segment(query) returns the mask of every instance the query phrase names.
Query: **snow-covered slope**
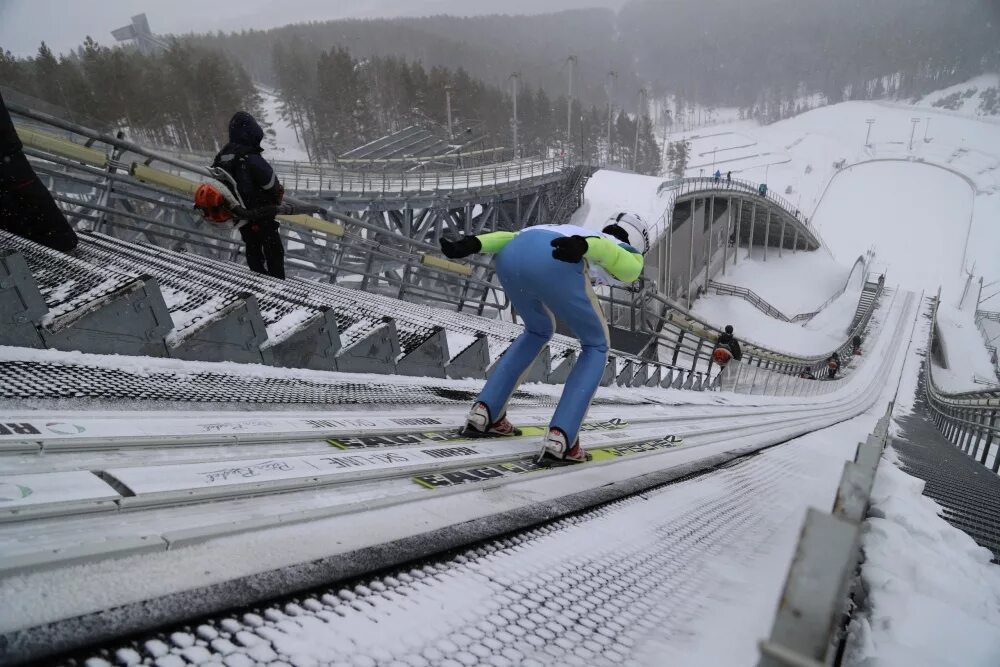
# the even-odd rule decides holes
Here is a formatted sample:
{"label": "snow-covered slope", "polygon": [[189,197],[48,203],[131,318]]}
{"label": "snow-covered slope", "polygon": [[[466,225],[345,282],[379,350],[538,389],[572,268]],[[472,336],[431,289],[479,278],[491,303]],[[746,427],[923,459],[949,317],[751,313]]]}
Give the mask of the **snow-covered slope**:
{"label": "snow-covered slope", "polygon": [[280,101],[276,92],[258,86],[258,92],[262,98],[266,122],[270,124],[270,128],[274,133],[273,137],[269,135],[265,140],[265,145],[268,151],[267,156],[272,159],[309,162],[309,156],[295,131],[290,124],[282,118],[279,112]]}
{"label": "snow-covered slope", "polygon": [[[996,222],[1000,217],[1000,119],[970,117],[952,111],[886,102],[849,102],[816,109],[796,117],[763,127],[750,120],[670,136],[670,140],[690,139],[692,156],[686,175],[693,176],[711,171],[713,148],[716,167],[741,178],[767,182],[771,189],[797,205],[807,217],[819,216],[820,232],[842,262],[848,262],[874,245],[879,256],[893,260],[892,253],[902,253],[888,279],[919,289],[943,276],[960,276],[963,269],[972,269],[988,282],[1000,279],[1000,226]],[[889,160],[876,164],[833,179],[841,168],[876,160]],[[911,161],[942,167],[920,171]],[[873,121],[866,147],[867,120]],[[914,230],[921,229],[922,237],[916,240]]]}
{"label": "snow-covered slope", "polygon": [[[596,172],[588,181],[585,187],[583,204],[572,216],[568,223],[591,229],[600,229],[620,212],[625,211],[638,214],[651,228],[656,227],[670,202],[669,193],[665,191],[661,193],[659,189],[664,182],[663,178],[646,176],[603,169]],[[654,229],[650,237],[657,236]]]}
{"label": "snow-covered slope", "polygon": [[957,290],[964,281],[963,270],[966,240],[972,215],[974,193],[968,182],[951,172],[931,165],[914,162],[870,162],[847,168],[837,173],[813,219],[834,255],[843,262],[869,247],[876,247],[879,263],[885,266],[892,282],[932,292],[941,284],[948,290]]}
{"label": "snow-covered slope", "polygon": [[975,378],[987,382],[996,382],[1000,381],[996,376],[981,334],[976,326],[972,313],[959,310],[946,304],[942,303],[937,312],[938,331],[943,345],[943,352],[948,368],[943,368],[935,364],[933,373],[935,384],[941,389],[947,392],[958,392],[984,390],[986,386],[976,383]]}
{"label": "snow-covered slope", "polygon": [[843,286],[854,260],[839,262],[826,252],[792,252],[785,249],[780,256],[777,248],[768,248],[766,262],[762,257],[760,248],[754,250],[753,258],[749,259],[745,250],[740,253],[738,263],[726,266],[726,276],[720,274],[715,277],[716,281],[743,287],[753,291],[787,316],[792,317],[800,313],[812,312]]}

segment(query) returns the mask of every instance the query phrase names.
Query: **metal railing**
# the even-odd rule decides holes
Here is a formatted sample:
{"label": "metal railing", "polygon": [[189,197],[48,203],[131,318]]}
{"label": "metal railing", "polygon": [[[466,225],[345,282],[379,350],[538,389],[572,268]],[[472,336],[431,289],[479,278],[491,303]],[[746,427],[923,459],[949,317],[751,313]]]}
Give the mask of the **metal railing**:
{"label": "metal railing", "polygon": [[[139,168],[160,162],[202,180],[213,178],[208,170],[129,142],[12,104],[11,110],[47,127],[60,128],[68,137],[85,138],[85,143],[51,135],[66,144],[45,145],[44,151],[25,145],[26,154],[46,161],[35,165],[42,176],[62,179],[93,195],[104,192],[141,204],[128,210],[113,207],[107,197],[77,196],[55,192],[54,197],[65,207],[70,221],[87,221],[93,228],[111,232],[115,227],[174,247],[189,245],[211,255],[236,259],[243,244],[208,222],[178,225],[164,214],[192,216],[190,191],[198,181],[184,179],[144,182],[133,176]],[[328,212],[324,215],[340,224],[323,232],[291,222],[280,231],[286,243],[289,267],[317,278],[333,281],[340,277],[359,276],[364,289],[382,289],[399,297],[409,294],[482,313],[486,307],[505,310],[509,304],[499,285],[492,281],[493,269],[489,262],[471,261],[453,271],[423,262],[426,251],[437,252],[437,247],[342,214]],[[79,149],[86,150],[87,163],[80,160]],[[437,285],[418,284],[420,278]],[[146,204],[157,207],[150,213]]]}
{"label": "metal railing", "polygon": [[[708,284],[709,288],[714,290],[717,294],[740,297],[752,305],[761,312],[775,319],[785,322],[791,322],[796,321],[787,316],[769,303],[752,290],[745,288],[733,285],[710,280]],[[810,318],[813,314],[808,315]]]}
{"label": "metal railing", "polygon": [[743,362],[732,362],[724,369],[718,368],[711,355],[722,331],[695,316],[648,285],[637,291],[613,289],[597,296],[610,326],[649,335],[649,343],[638,355],[686,372],[700,374],[708,388],[742,393],[792,395],[816,395],[833,391],[841,386],[838,381],[819,381],[800,377],[806,370],[817,378],[824,377],[828,358],[835,353],[840,356],[842,364],[849,365],[853,357],[853,337],[865,331],[883,292],[882,285],[872,283],[874,297],[863,311],[861,318],[839,347],[829,353],[817,356],[793,355],[777,351],[749,341],[741,341]]}
{"label": "metal railing", "polygon": [[1000,389],[994,389],[956,393],[947,393],[938,388],[934,380],[932,355],[930,351],[935,347],[937,323],[937,313],[940,302],[940,289],[933,308],[927,353],[924,358],[925,392],[933,421],[943,435],[964,453],[996,473],[1000,472]]}
{"label": "metal railing", "polygon": [[860,256],[856,261],[854,267],[842,286],[814,311],[806,313],[802,313],[789,317],[768,302],[762,297],[752,290],[742,287],[710,280],[708,286],[719,294],[735,296],[742,298],[766,315],[785,322],[795,323],[808,321],[817,315],[845,292],[850,284],[860,263],[863,272],[871,261],[871,253]]}
{"label": "metal railing", "polygon": [[705,177],[698,176],[668,181],[667,185],[675,184],[679,186],[678,197],[696,191],[706,191],[711,190],[732,191],[759,197],[773,203],[784,210],[791,216],[800,221],[809,228],[810,232],[815,233],[815,231],[796,206],[784,198],[775,194],[770,188],[762,195],[759,188],[760,184],[748,180]]}
{"label": "metal railing", "polygon": [[429,194],[445,191],[467,191],[519,183],[547,176],[557,175],[574,165],[568,157],[554,158],[531,158],[476,167],[444,171],[424,171],[400,172],[333,169],[306,163],[278,163],[274,165],[280,179],[288,190],[319,197],[342,194],[358,195],[379,194]]}
{"label": "metal railing", "polygon": [[[988,320],[1000,323],[1000,312],[985,311],[977,310],[975,316],[976,325],[983,339],[993,365],[996,378],[1000,381],[1000,358],[998,358],[998,349],[996,342],[1000,337],[996,336],[992,336],[983,323]],[[996,330],[1000,331],[1000,325],[999,323]]]}

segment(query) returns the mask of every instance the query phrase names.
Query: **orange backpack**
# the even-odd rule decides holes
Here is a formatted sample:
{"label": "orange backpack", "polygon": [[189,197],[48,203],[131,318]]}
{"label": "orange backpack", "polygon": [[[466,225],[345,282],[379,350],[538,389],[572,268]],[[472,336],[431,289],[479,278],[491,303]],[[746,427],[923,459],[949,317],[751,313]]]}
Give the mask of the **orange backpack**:
{"label": "orange backpack", "polygon": [[195,192],[195,202],[194,207],[202,212],[203,216],[208,220],[215,223],[223,223],[232,220],[232,216],[229,210],[229,205],[223,194],[213,186],[209,184],[201,184]]}
{"label": "orange backpack", "polygon": [[721,367],[725,367],[732,358],[732,354],[728,347],[724,346],[720,346],[715,348],[712,354],[712,357],[715,363]]}

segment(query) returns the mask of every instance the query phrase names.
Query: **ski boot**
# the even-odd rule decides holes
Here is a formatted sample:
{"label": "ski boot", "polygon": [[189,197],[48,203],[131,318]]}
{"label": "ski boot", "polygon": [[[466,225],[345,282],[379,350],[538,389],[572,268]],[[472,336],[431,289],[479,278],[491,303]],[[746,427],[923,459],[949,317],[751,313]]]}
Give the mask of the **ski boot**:
{"label": "ski boot", "polygon": [[581,447],[578,436],[572,447],[568,447],[565,433],[559,428],[551,427],[544,439],[541,452],[536,462],[541,463],[554,459],[558,461],[570,463],[581,463],[590,460],[591,456]]}
{"label": "ski boot", "polygon": [[471,438],[520,436],[521,432],[503,415],[497,422],[491,422],[489,410],[485,403],[476,402],[466,417],[466,426],[459,432],[462,436]]}

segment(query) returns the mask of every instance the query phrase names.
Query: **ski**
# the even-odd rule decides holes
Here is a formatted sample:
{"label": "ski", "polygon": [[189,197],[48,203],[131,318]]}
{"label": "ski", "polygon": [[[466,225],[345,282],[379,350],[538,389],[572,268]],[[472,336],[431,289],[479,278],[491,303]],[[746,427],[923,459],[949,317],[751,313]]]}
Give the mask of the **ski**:
{"label": "ski", "polygon": [[584,465],[592,461],[607,461],[639,454],[664,450],[682,446],[683,439],[674,435],[670,435],[629,444],[599,447],[588,451],[589,459],[585,462],[570,462],[553,459],[551,464],[546,461],[538,462],[536,456],[526,457],[510,462],[465,468],[441,473],[417,475],[410,478],[417,484],[427,489],[445,488],[514,476],[561,467]]}
{"label": "ski", "polygon": [[[437,443],[449,443],[473,441],[494,440],[510,437],[522,437],[543,436],[547,430],[546,426],[517,426],[521,431],[521,436],[473,437],[463,435],[462,430],[436,431],[335,438],[326,439],[328,444],[343,450],[393,447],[408,445],[425,445]],[[630,423],[621,419],[615,419],[584,423],[579,430],[585,432],[615,430],[627,427]]]}

